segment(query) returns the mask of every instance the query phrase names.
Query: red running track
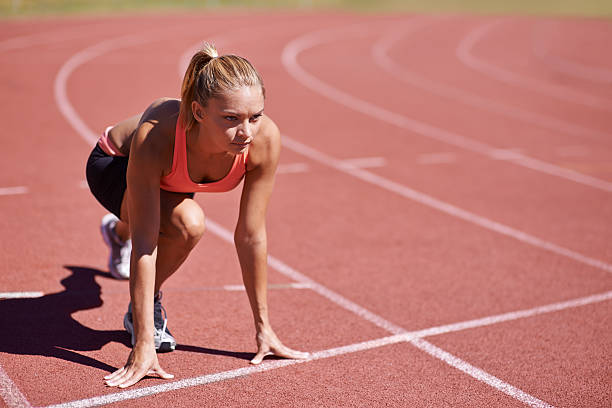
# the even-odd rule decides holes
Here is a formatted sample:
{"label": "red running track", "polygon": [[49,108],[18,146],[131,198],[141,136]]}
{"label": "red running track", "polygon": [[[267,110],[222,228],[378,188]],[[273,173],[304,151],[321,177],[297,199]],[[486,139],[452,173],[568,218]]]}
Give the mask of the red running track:
{"label": "red running track", "polygon": [[[0,406],[91,406],[114,403],[124,406],[382,406],[607,407],[611,406],[612,190],[612,59],[604,52],[612,27],[601,20],[466,17],[264,14],[198,14],[6,21],[0,28],[3,152],[0,192],[1,230],[0,319],[4,337],[0,343]],[[233,249],[226,239],[236,220],[239,192],[197,196],[209,219],[209,233],[165,289],[164,303],[179,347],[159,360],[176,380],[146,379],[126,392],[105,387],[101,378],[124,363],[129,340],[120,323],[129,297],[126,283],[111,279],[105,268],[106,253],[97,229],[103,210],[83,187],[84,163],[97,133],[105,126],[143,109],[157,96],[177,96],[186,55],[202,40],[214,40],[222,50],[247,56],[262,72],[268,93],[266,110],[282,127],[285,146],[269,217],[270,297],[273,325],[288,346],[314,352],[311,361],[268,360],[258,368],[247,365],[255,349],[246,295],[234,288],[242,282]]]}

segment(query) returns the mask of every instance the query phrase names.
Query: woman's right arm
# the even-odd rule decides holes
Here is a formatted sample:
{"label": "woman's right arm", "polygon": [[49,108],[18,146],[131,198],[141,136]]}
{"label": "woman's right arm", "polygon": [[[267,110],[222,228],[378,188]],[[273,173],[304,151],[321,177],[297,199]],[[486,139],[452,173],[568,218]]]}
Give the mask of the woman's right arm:
{"label": "woman's right arm", "polygon": [[131,143],[127,174],[127,198],[132,248],[130,276],[130,292],[135,338],[135,343],[125,366],[105,378],[107,385],[124,388],[134,384],[146,375],[157,375],[163,378],[173,378],[159,366],[154,345],[153,335],[154,331],[153,310],[157,247],[160,219],[160,179],[162,172],[162,166],[159,145],[160,138],[155,134],[160,131],[153,121],[144,121],[138,128]]}

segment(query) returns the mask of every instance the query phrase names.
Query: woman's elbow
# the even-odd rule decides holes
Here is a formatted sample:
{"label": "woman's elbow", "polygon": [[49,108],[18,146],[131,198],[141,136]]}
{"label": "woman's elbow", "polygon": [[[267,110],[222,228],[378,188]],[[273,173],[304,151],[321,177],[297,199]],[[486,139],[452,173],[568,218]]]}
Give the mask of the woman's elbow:
{"label": "woman's elbow", "polygon": [[237,229],[234,234],[234,242],[236,247],[255,246],[265,245],[267,241],[266,236],[265,230],[253,231],[246,231],[241,229]]}

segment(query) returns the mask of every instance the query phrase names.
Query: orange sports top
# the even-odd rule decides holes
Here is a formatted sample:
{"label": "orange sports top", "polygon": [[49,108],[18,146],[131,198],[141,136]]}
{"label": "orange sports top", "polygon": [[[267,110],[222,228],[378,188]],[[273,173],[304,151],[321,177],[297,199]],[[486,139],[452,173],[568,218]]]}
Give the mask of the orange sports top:
{"label": "orange sports top", "polygon": [[160,181],[160,188],[167,191],[184,193],[201,192],[225,192],[234,189],[240,182],[244,176],[246,171],[246,165],[248,154],[248,148],[243,153],[236,155],[231,168],[227,175],[221,179],[217,181],[206,183],[196,183],[191,180],[188,171],[187,163],[186,134],[180,120],[177,120],[172,167],[171,171],[167,176],[163,176]]}

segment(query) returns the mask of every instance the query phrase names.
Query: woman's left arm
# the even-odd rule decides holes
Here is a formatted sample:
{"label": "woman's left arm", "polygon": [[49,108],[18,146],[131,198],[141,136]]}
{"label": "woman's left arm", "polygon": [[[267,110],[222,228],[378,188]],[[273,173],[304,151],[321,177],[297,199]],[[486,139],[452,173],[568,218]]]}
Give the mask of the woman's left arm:
{"label": "woman's left arm", "polygon": [[261,124],[262,128],[258,135],[257,146],[252,146],[249,159],[251,167],[246,173],[241,200],[239,217],[234,236],[235,243],[242,271],[243,280],[253,314],[256,331],[256,336],[258,351],[251,363],[256,364],[260,363],[266,355],[276,355],[281,357],[301,359],[307,358],[309,354],[290,349],[282,344],[273,331],[269,322],[267,298],[267,250],[266,215],[268,203],[273,189],[275,173],[279,158],[281,145],[279,131],[272,121],[265,117],[265,122]]}

